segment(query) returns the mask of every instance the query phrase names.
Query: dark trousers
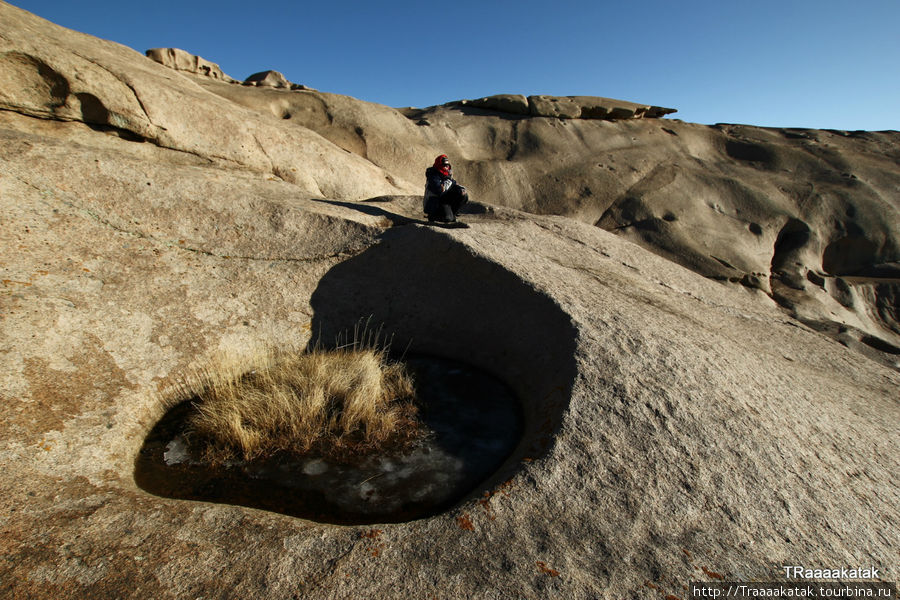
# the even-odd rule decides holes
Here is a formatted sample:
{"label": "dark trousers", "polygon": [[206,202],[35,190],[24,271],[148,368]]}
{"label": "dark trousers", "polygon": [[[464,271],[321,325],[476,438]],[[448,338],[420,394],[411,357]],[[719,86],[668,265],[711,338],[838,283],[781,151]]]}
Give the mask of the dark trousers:
{"label": "dark trousers", "polygon": [[455,184],[439,197],[433,210],[427,214],[429,220],[438,220],[448,222],[454,222],[462,206],[466,203],[468,199],[460,186]]}

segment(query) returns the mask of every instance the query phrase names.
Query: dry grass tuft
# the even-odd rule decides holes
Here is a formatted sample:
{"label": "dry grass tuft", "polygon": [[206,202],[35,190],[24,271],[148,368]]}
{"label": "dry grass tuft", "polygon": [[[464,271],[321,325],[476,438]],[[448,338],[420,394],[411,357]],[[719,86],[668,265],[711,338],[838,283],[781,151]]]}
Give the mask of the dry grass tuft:
{"label": "dry grass tuft", "polygon": [[412,379],[401,364],[388,361],[385,350],[353,344],[336,350],[277,352],[270,349],[255,349],[251,356],[222,355],[198,373],[190,389],[196,411],[189,420],[188,433],[192,446],[202,448],[206,461],[219,462],[234,458],[247,460],[265,457],[281,451],[301,454],[312,450],[337,457],[355,455],[409,443],[416,438],[420,430],[414,398],[415,392]]}

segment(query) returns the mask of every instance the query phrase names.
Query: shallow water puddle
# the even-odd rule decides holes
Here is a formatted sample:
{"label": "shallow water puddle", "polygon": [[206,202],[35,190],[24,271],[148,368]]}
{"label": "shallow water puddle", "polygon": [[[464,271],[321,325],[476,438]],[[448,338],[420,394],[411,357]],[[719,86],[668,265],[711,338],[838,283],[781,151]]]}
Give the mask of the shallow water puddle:
{"label": "shallow water puddle", "polygon": [[213,467],[195,458],[182,436],[185,421],[192,408],[188,401],[171,409],[151,431],[136,461],[135,478],[140,487],[159,496],[241,505],[330,523],[355,524],[404,521],[434,515],[452,506],[497,470],[519,441],[522,429],[521,408],[508,387],[488,374],[458,362],[420,356],[405,361],[416,380],[420,412],[427,434],[408,451],[366,456],[348,464],[314,455],[280,457]]}

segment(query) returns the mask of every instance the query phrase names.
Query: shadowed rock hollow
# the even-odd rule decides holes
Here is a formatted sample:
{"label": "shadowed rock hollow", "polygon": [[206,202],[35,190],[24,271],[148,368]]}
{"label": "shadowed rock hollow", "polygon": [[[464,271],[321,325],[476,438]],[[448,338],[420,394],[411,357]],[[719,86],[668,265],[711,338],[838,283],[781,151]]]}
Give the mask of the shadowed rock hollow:
{"label": "shadowed rock hollow", "polygon": [[[893,581],[900,517],[897,372],[898,134],[697,125],[661,118],[567,118],[515,113],[521,99],[400,110],[315,91],[229,83],[205,62],[173,53],[174,69],[118,45],[61,28],[0,2],[0,241],[2,245],[0,457],[4,495],[0,501],[0,582],[10,597],[610,597],[685,598],[688,581],[713,577],[746,581],[783,579],[782,565],[876,565]],[[523,440],[485,486],[437,515],[402,523],[337,526],[245,507],[147,494],[134,480],[135,458],[162,414],[173,383],[209,355],[266,341],[292,347],[330,336],[369,316],[393,335],[396,347],[464,362],[500,379],[523,403]],[[467,230],[434,230],[420,224],[421,172],[438,153],[447,153],[478,203]]]}

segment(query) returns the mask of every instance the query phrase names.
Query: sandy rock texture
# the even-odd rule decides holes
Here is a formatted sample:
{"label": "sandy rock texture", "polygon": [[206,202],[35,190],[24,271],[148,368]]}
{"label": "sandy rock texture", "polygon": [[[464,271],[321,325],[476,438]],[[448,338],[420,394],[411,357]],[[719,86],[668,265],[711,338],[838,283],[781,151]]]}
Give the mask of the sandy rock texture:
{"label": "sandy rock texture", "polygon": [[[782,580],[782,565],[881,567],[884,580],[896,581],[900,515],[897,342],[898,133],[767,130],[734,125],[709,127],[662,119],[616,121],[520,116],[466,106],[398,110],[332,94],[236,85],[164,66],[124,47],[71,32],[0,1],[0,462],[0,596],[12,598],[685,598],[692,580]],[[503,380],[522,400],[523,438],[498,472],[444,514],[407,523],[335,526],[237,506],[175,500],[149,495],[134,482],[134,460],[178,379],[217,350],[241,351],[259,341],[302,347],[318,334],[327,339],[367,317],[393,335],[395,346],[466,362]],[[422,169],[443,151],[476,200],[467,230],[434,229],[421,223]]]}

